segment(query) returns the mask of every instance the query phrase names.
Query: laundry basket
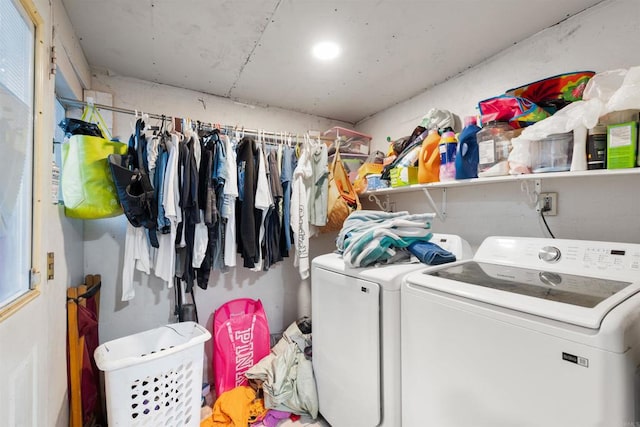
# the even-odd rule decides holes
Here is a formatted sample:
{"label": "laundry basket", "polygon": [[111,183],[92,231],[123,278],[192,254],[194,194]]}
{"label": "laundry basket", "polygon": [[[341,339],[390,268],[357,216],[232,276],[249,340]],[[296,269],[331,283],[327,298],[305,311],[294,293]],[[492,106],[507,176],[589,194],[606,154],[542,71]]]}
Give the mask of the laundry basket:
{"label": "laundry basket", "polygon": [[194,322],[184,322],[164,326],[104,343],[97,348],[94,355],[97,366],[105,373],[105,383],[108,423],[110,427],[118,426],[137,427],[147,426],[154,427],[173,427],[198,426],[200,422],[200,413],[204,344],[212,336],[206,329]]}

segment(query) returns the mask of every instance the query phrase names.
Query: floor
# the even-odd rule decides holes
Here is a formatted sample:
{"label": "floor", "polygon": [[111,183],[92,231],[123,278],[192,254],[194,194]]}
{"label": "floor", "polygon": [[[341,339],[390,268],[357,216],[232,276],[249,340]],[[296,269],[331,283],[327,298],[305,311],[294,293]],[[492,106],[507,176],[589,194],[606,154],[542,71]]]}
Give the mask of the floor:
{"label": "floor", "polygon": [[303,417],[299,420],[294,422],[289,420],[280,423],[277,427],[295,427],[308,426],[331,427],[328,423],[320,418],[314,420],[309,417]]}
{"label": "floor", "polygon": [[[331,427],[329,423],[322,419],[320,416],[315,420],[308,416],[302,416],[299,420],[295,421],[287,420],[280,422],[276,427],[301,427],[306,426],[327,427]],[[201,420],[211,415],[211,406],[206,406],[201,409]]]}

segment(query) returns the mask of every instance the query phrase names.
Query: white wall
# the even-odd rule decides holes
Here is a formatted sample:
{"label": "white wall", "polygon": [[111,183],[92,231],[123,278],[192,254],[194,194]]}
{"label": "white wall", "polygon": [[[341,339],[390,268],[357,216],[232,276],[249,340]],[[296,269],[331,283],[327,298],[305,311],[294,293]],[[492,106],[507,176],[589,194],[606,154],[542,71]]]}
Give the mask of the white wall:
{"label": "white wall", "polygon": [[[280,109],[252,106],[201,93],[124,77],[111,77],[99,73],[93,77],[92,90],[113,93],[114,106],[153,113],[187,117],[207,122],[244,126],[248,128],[302,133],[308,130],[326,130],[333,126],[352,126],[348,124]],[[126,219],[122,216],[107,220],[87,221],[85,225],[85,273],[102,273],[103,284],[100,319],[100,337],[102,342],[174,321],[173,312],[173,291],[168,290],[159,279],[136,273],[136,296],[131,302],[121,302],[121,277]],[[245,297],[262,299],[272,332],[279,332],[300,316],[310,314],[310,292],[308,280],[302,284],[297,269],[293,267],[293,250],[289,258],[277,264],[266,273],[256,273],[242,267],[241,258],[237,267],[226,274],[212,272],[207,291],[195,287],[200,323],[211,329],[212,316],[215,309],[228,300]],[[126,140],[131,132],[132,115],[114,114],[114,134]],[[312,240],[312,256],[333,250],[333,236],[323,236]]]}
{"label": "white wall", "polygon": [[[640,37],[640,3],[636,0],[608,0],[541,32],[515,45],[496,56],[428,90],[421,94],[358,123],[357,129],[374,136],[373,147],[386,151],[386,135],[394,139],[409,134],[419,124],[423,115],[431,108],[447,109],[460,116],[475,115],[477,102],[523,84],[560,73],[582,70],[602,71],[640,65],[640,51],[632,47]],[[557,191],[559,195],[559,215],[547,220],[556,237],[582,239],[622,241],[640,243],[640,223],[636,217],[640,207],[640,199],[637,195],[640,184],[640,176],[544,180],[542,191]],[[476,247],[488,235],[547,236],[544,227],[518,182],[451,189],[447,190],[447,207],[448,217],[445,222],[436,219],[433,230],[462,234]],[[396,202],[396,209],[417,212],[431,211],[422,192],[392,195],[391,200]],[[441,201],[441,189],[433,191],[437,203]],[[482,43],[481,35],[474,35],[474,43]]]}

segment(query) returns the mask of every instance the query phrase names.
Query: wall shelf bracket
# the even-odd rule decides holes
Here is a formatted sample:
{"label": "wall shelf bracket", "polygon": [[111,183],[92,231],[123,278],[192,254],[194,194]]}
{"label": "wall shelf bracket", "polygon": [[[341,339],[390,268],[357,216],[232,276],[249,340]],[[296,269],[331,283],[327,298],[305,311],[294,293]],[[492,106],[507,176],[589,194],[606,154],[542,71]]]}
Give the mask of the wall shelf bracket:
{"label": "wall shelf bracket", "polygon": [[535,192],[539,194],[541,191],[542,186],[541,181],[540,179],[536,179],[535,178],[534,183]]}
{"label": "wall shelf bracket", "polygon": [[431,207],[436,214],[440,220],[444,222],[446,219],[446,203],[447,199],[446,197],[447,193],[446,188],[442,188],[442,209],[440,210],[433,199],[427,188],[422,188],[423,191]]}
{"label": "wall shelf bracket", "polygon": [[376,195],[372,194],[368,194],[368,200],[376,203],[377,206],[382,210],[386,212],[390,212],[390,202],[389,200],[390,198],[388,194],[385,195],[385,200],[381,201]]}

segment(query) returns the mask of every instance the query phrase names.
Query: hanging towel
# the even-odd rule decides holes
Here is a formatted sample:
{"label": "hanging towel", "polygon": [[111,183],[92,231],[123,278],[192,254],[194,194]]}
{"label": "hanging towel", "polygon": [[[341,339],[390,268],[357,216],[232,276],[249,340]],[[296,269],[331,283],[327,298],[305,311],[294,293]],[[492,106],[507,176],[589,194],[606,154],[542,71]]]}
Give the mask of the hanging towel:
{"label": "hanging towel", "polygon": [[438,265],[457,261],[456,260],[456,256],[452,253],[431,242],[421,241],[417,241],[412,243],[408,246],[408,250],[423,263],[430,265]]}

